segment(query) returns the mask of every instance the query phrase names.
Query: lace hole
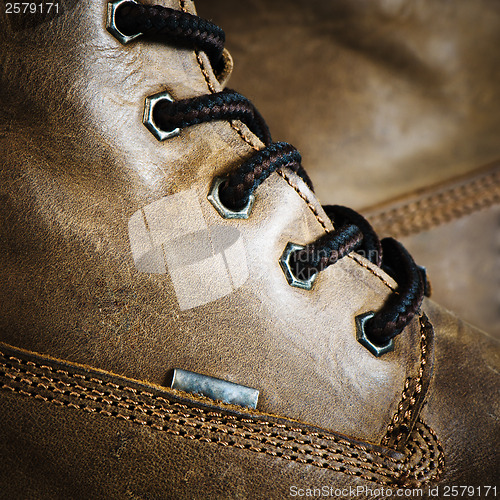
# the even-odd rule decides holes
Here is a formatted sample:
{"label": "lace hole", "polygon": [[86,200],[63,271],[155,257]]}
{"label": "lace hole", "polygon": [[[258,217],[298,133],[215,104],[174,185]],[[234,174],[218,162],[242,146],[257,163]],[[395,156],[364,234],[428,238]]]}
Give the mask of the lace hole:
{"label": "lace hole", "polygon": [[248,219],[250,215],[255,199],[254,195],[250,193],[247,203],[241,209],[232,209],[223,204],[220,198],[220,186],[225,182],[224,178],[217,177],[215,178],[210,191],[207,197],[210,202],[221,216],[226,219]]}
{"label": "lace hole", "polygon": [[108,3],[107,8],[107,19],[106,28],[110,34],[111,34],[123,44],[126,44],[136,38],[142,35],[144,33],[137,33],[130,35],[126,35],[117,27],[116,22],[116,12],[120,6],[127,3],[131,3],[138,4],[135,0],[117,0]]}
{"label": "lace hole", "polygon": [[162,92],[148,97],[145,100],[145,104],[143,118],[143,123],[148,129],[159,141],[163,141],[172,137],[176,136],[180,133],[180,129],[178,128],[170,130],[164,130],[158,127],[154,119],[153,114],[155,105],[160,101],[167,100],[173,103],[173,99],[168,92]]}
{"label": "lace hole", "polygon": [[356,324],[356,334],[358,342],[360,343],[371,352],[374,356],[379,357],[388,352],[392,351],[394,348],[394,343],[393,339],[392,339],[384,345],[379,345],[372,342],[366,332],[366,323],[376,314],[372,311],[356,316],[355,320]]}
{"label": "lace hole", "polygon": [[310,271],[296,262],[294,264],[292,258],[294,253],[303,250],[304,246],[289,242],[279,260],[281,267],[290,286],[291,286],[307,290],[311,290],[314,283],[318,275],[318,271]]}

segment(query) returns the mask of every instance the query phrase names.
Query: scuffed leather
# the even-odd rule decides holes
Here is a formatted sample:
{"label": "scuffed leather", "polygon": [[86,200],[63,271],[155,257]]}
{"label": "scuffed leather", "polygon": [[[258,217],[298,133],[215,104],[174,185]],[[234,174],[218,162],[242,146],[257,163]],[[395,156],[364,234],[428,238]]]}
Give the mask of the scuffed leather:
{"label": "scuffed leather", "polygon": [[[355,440],[380,445],[399,421],[394,418],[408,392],[414,394],[406,428],[400,427],[398,446],[405,445],[417,421],[432,376],[434,333],[421,314],[397,338],[395,351],[377,359],[356,341],[355,316],[380,307],[396,285],[386,274],[355,254],[322,272],[311,292],[289,287],[277,260],[288,242],[307,244],[332,227],[312,193],[297,176],[286,170],[269,178],[259,189],[250,219],[243,221],[223,221],[206,198],[214,176],[231,171],[262,145],[242,124],[219,122],[191,127],[166,143],[159,143],[141,123],[144,97],[167,89],[176,100],[220,89],[204,55],[142,40],[124,47],[104,30],[104,2],[87,1],[26,34],[9,29],[2,31],[2,66],[13,70],[2,75],[1,185],[0,340],[15,347],[101,370],[150,384],[166,385],[172,368],[188,369],[261,390],[258,410],[351,436]],[[213,446],[168,438],[150,429],[139,430],[72,407],[55,409],[49,402],[4,392],[5,454],[13,491],[27,491],[33,498],[62,497],[70,490],[83,497],[87,487],[99,498],[107,488],[118,498],[126,493],[131,498],[158,494],[170,480],[174,498],[215,498],[222,470],[235,485],[228,495],[280,498],[285,486],[276,477],[285,473],[295,480],[310,470],[306,462],[290,466],[277,457],[250,457],[246,451],[221,449],[213,456]],[[170,276],[136,271],[127,228],[132,215],[167,196],[190,190],[195,194],[206,223],[237,229],[243,238],[249,277],[239,289],[215,302],[180,311]],[[128,435],[134,444],[118,473],[109,451],[115,447],[119,456]],[[444,449],[444,453],[461,453],[461,469],[473,459],[462,447]],[[344,471],[327,478],[347,485],[359,482]],[[193,492],[193,474],[207,473]],[[480,358],[466,361],[482,370]],[[37,470],[29,479],[24,476],[30,468]],[[466,429],[472,437],[480,427]],[[174,0],[163,4],[181,8]]]}
{"label": "scuffed leather", "polygon": [[[17,498],[20,493],[34,499],[49,498],[201,498],[282,498],[289,495],[291,488],[381,488],[400,488],[408,485],[423,487],[435,481],[441,472],[444,457],[439,442],[425,424],[418,422],[403,452],[362,442],[292,420],[228,405],[216,405],[213,401],[117,376],[90,368],[35,355],[0,344],[1,415],[4,423],[0,430],[2,441],[0,479],[2,485],[1,498]],[[371,496],[367,493],[356,495],[361,499]],[[45,460],[33,461],[35,456],[44,456]],[[36,413],[36,426],[29,420]]]}

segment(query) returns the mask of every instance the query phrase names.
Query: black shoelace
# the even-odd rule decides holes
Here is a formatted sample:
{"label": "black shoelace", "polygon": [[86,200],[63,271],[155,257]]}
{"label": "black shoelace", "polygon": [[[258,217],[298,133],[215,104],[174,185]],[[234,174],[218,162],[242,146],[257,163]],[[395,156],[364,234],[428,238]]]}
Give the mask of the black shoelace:
{"label": "black shoelace", "polygon": [[[323,207],[336,228],[311,244],[293,254],[291,264],[297,275],[319,273],[353,251],[361,253],[373,263],[386,271],[398,284],[397,290],[391,294],[383,306],[366,322],[365,331],[370,341],[377,346],[384,346],[403,330],[420,308],[424,296],[429,289],[424,269],[417,266],[410,255],[399,242],[391,238],[380,240],[370,225],[360,214],[348,208],[334,205]],[[231,210],[239,210],[245,205],[261,183],[277,170],[286,167],[295,171],[312,190],[311,181],[302,166],[300,153],[288,143],[273,142],[265,121],[250,101],[236,92],[228,89],[221,92],[172,102],[165,99],[157,103],[153,112],[154,121],[161,130],[169,131],[215,120],[241,120],[266,146],[256,153],[227,178],[219,189],[220,201]],[[196,49],[206,53],[216,73],[223,69],[224,32],[217,26],[194,15],[160,6],[148,6],[128,2],[121,5],[116,12],[115,21],[120,31],[129,36],[139,33],[156,40]]]}

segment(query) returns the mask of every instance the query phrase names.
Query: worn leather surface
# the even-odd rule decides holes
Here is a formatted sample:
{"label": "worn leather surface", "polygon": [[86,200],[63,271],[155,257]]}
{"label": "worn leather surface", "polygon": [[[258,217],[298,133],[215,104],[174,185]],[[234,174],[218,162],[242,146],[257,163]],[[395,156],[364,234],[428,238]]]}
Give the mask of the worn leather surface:
{"label": "worn leather surface", "polygon": [[[223,122],[192,127],[165,143],[158,142],[142,123],[144,97],[167,89],[175,99],[209,92],[218,85],[207,63],[201,67],[194,52],[142,41],[124,47],[103,28],[103,4],[82,4],[34,31],[9,34],[15,52],[9,54],[32,68],[27,79],[21,74],[8,73],[3,89],[10,127],[3,139],[2,228],[9,228],[2,237],[2,311],[0,327],[4,342],[155,383],[165,383],[174,368],[182,368],[260,389],[260,410],[271,411],[375,442],[381,441],[398,403],[404,381],[418,369],[418,321],[408,328],[394,352],[378,360],[356,341],[355,316],[380,307],[395,283],[359,256],[346,259],[322,273],[312,292],[289,287],[278,261],[289,240],[303,245],[321,236],[330,224],[305,184],[290,172],[272,176],[260,189],[251,217],[244,221],[223,220],[206,198],[215,175],[231,171],[261,145],[255,139]],[[187,214],[200,211],[208,227],[239,230],[243,244],[236,265],[248,267],[249,278],[231,294],[198,307],[180,310],[179,295],[170,275],[136,271],[128,228],[134,214],[164,197],[189,192],[191,205],[180,206]],[[45,67],[44,54],[62,67]],[[203,254],[195,242],[186,251]],[[69,29],[78,18],[79,34]],[[52,77],[39,86],[43,74]],[[51,32],[65,35],[56,41]]]}
{"label": "worn leather surface", "polygon": [[[434,361],[434,333],[423,314],[397,338],[395,351],[377,359],[355,340],[355,315],[379,308],[395,285],[388,275],[355,254],[322,272],[311,292],[289,287],[278,262],[287,242],[309,243],[332,227],[317,201],[301,180],[288,170],[272,176],[259,189],[250,219],[242,221],[223,220],[206,198],[214,176],[232,170],[262,145],[241,124],[220,122],[192,127],[165,143],[159,143],[141,123],[144,97],[166,89],[176,99],[216,91],[219,85],[204,55],[142,40],[124,47],[104,30],[104,1],[73,4],[56,17],[34,26],[22,27],[3,17],[5,28],[1,33],[3,74],[1,87],[1,156],[0,341],[47,356],[157,385],[167,385],[172,368],[186,369],[260,389],[258,410],[351,436],[356,440],[401,450],[416,427],[431,378]],[[138,496],[147,476],[152,497],[170,480],[175,486],[173,497],[210,498],[220,482],[210,480],[223,469],[250,498],[249,484],[270,498],[280,498],[283,486],[264,475],[285,468],[295,478],[307,473],[308,464],[285,465],[274,456],[253,462],[242,450],[221,451],[211,458],[213,447],[183,440],[174,442],[147,429],[133,431],[133,452],[115,472],[109,453],[119,436],[128,434],[129,422],[111,422],[80,407],[54,408],[52,401],[29,397],[22,388],[15,397],[5,391],[6,438],[2,450],[9,464],[4,473],[13,478],[10,491],[27,491],[35,498],[64,496],[67,492],[112,491],[117,498]],[[225,255],[225,271],[231,275],[232,292],[206,303],[183,308],[184,291],[172,272],[158,272],[160,266],[182,261],[165,240],[162,254],[153,253],[151,242],[197,216],[214,235],[223,231],[238,235],[239,247],[236,257]],[[196,277],[206,294],[214,293],[221,278],[213,269],[185,266],[180,278]],[[462,477],[472,458],[460,444],[462,431],[474,436],[483,432],[479,425],[462,430],[445,452],[463,456],[451,478]],[[185,484],[189,470],[209,472],[198,494]],[[187,250],[193,265],[206,250],[195,238]],[[442,310],[437,315],[437,332],[457,329]],[[478,406],[478,418],[489,435],[495,418]],[[441,414],[442,398],[437,397],[428,418],[430,427]],[[466,360],[467,367],[480,373],[486,369],[479,356]],[[168,218],[158,208],[185,199]],[[342,471],[341,485],[358,482]],[[474,480],[487,480],[491,471],[486,470]],[[145,272],[141,266],[155,266],[155,272]],[[84,400],[94,390],[83,388]],[[171,457],[184,463],[179,470]],[[469,327],[462,327],[468,343]],[[183,7],[172,0],[166,6]],[[32,468],[37,475],[26,477]]]}
{"label": "worn leather surface", "polygon": [[[219,0],[201,0],[198,4],[199,12],[222,26],[227,32],[227,45],[235,61],[235,69],[228,85],[238,89],[253,99],[268,121],[276,138],[289,140],[299,148],[320,200],[325,204],[344,204],[360,210],[368,217],[375,216],[375,228],[383,234],[400,238],[406,234],[405,227],[423,223],[418,210],[405,211],[404,218],[391,226],[390,213],[402,203],[412,204],[415,191],[429,190],[427,207],[440,205],[442,201],[433,191],[436,184],[449,183],[491,162],[496,162],[496,180],[500,174],[500,68],[500,7],[497,1],[424,1],[420,2],[347,0],[334,2],[289,0],[269,2],[257,0],[230,3]],[[422,233],[401,239],[418,262],[428,268],[436,300],[468,321],[500,338],[500,303],[498,273],[492,272],[499,261],[498,179],[497,193],[490,205],[483,203],[487,193],[479,186],[472,199],[457,191],[445,210],[451,217],[443,228],[439,209],[429,216]],[[472,211],[463,213],[462,207],[472,203]],[[472,215],[482,205],[484,213]],[[280,88],[280,99],[276,98],[275,88]]]}

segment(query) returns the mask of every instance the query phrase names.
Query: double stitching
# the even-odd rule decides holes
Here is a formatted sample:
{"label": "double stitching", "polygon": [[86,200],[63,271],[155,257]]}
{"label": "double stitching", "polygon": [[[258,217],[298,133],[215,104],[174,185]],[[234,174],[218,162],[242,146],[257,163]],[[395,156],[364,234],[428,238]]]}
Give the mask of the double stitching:
{"label": "double stitching", "polygon": [[395,237],[408,236],[436,227],[443,224],[472,214],[500,203],[500,169],[498,164],[493,164],[494,170],[479,174],[479,176],[458,185],[447,186],[436,188],[430,188],[430,192],[418,199],[410,201],[395,208],[388,208],[381,210],[366,208],[363,213],[370,219],[373,225],[379,233],[390,234]]}
{"label": "double stitching", "polygon": [[[353,443],[338,437],[308,430],[296,425],[289,425],[260,419],[263,414],[235,415],[233,407],[222,405],[222,410],[215,411],[172,401],[158,395],[100,379],[97,374],[91,377],[12,356],[4,356],[3,375],[2,388],[47,402],[125,420],[183,438],[261,453],[286,460],[309,465],[363,478],[381,484],[405,484],[409,481],[414,485],[416,480],[423,483],[436,478],[442,469],[442,452],[431,429],[426,429],[424,438],[421,424],[417,425],[413,434],[420,444],[410,442],[405,455],[395,458],[366,446]],[[426,447],[416,464],[412,462],[411,446],[422,449],[422,440]],[[429,460],[428,456],[440,458],[436,460]],[[172,391],[173,397],[176,398],[176,391]],[[93,388],[85,385],[93,383]]]}
{"label": "double stitching", "polygon": [[430,352],[429,337],[432,333],[432,326],[425,314],[419,316],[420,334],[420,344],[421,350],[420,363],[417,376],[414,380],[410,377],[406,379],[401,399],[398,405],[398,409],[393,416],[381,444],[385,446],[390,446],[396,448],[400,447],[408,437],[411,431],[411,422],[414,418],[418,400],[423,394],[424,387],[423,383],[424,373],[429,361],[428,357]]}

